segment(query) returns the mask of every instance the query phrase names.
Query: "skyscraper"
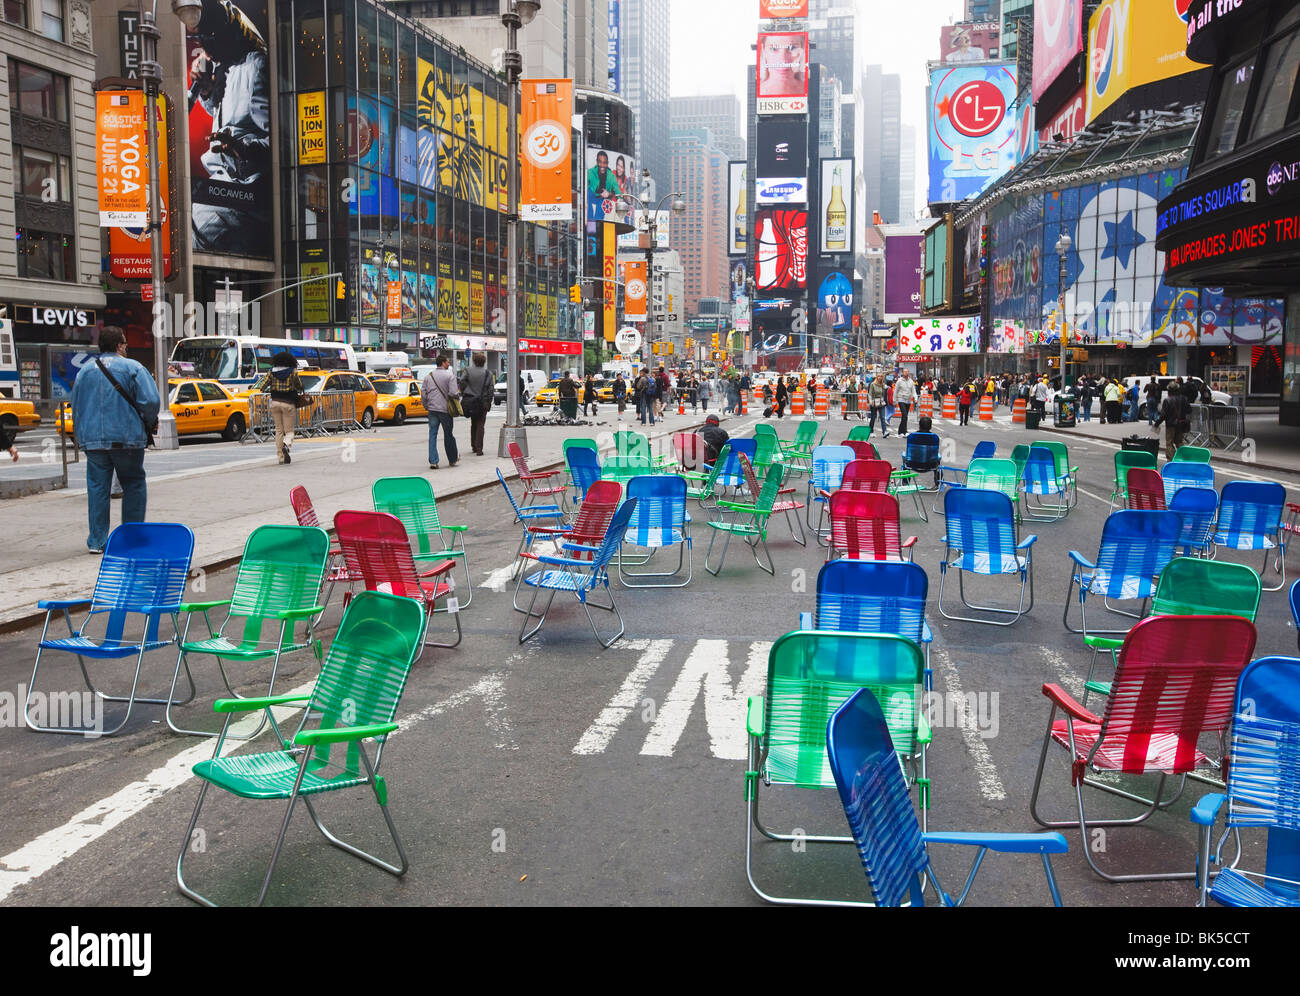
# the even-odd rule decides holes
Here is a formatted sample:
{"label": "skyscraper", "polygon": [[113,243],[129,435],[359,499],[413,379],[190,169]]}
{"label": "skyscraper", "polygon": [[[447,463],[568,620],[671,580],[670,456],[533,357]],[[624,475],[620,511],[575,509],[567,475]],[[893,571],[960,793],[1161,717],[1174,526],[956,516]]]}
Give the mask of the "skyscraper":
{"label": "skyscraper", "polygon": [[[879,211],[885,223],[897,223],[905,212],[901,209],[900,182],[902,133],[901,128],[901,80],[897,74],[884,74],[879,65],[865,66],[858,96],[861,113],[862,130],[857,144],[861,160],[859,171],[861,185],[858,191],[864,218],[870,219],[872,211]],[[915,209],[908,208],[905,213],[909,218]]]}
{"label": "skyscraper", "polygon": [[965,11],[965,21],[992,22],[1001,20],[1001,14],[1002,0],[966,0]]}
{"label": "skyscraper", "polygon": [[[846,0],[810,0],[808,25],[811,61],[818,63],[839,82],[843,94],[848,95],[854,92],[856,7]],[[851,155],[855,145],[854,108],[850,104],[841,109],[840,131],[843,155]]]}
{"label": "skyscraper", "polygon": [[733,94],[715,95],[671,98],[670,121],[672,130],[707,128],[711,134],[713,147],[732,159],[745,159],[745,142],[740,132],[741,106],[739,98]]}
{"label": "skyscraper", "polygon": [[899,182],[899,223],[910,223],[915,217],[917,208],[916,199],[917,129],[913,126],[904,124],[901,129]]}
{"label": "skyscraper", "polygon": [[709,130],[705,128],[672,129],[670,136],[670,172],[665,180],[673,190],[681,193],[686,206],[685,214],[672,216],[671,243],[681,256],[684,275],[684,313],[694,315],[701,297],[726,297],[728,288],[727,229],[727,156],[715,147]]}
{"label": "skyscraper", "polygon": [[668,3],[663,0],[621,0],[617,6],[620,18],[619,35],[621,42],[620,63],[622,88],[621,95],[627,100],[635,115],[638,168],[649,169],[660,196],[669,192],[666,186],[670,172],[670,83],[671,41]]}

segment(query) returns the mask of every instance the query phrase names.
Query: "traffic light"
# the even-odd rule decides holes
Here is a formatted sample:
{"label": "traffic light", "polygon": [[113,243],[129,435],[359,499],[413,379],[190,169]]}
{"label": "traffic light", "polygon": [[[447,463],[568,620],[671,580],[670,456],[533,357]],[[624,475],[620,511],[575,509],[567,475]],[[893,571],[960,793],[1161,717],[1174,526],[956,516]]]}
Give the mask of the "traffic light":
{"label": "traffic light", "polygon": [[719,346],[719,333],[715,331],[711,336],[711,345],[714,350],[717,350]]}
{"label": "traffic light", "polygon": [[669,341],[664,344],[665,345],[666,353],[669,355],[675,355],[675,343]]}
{"label": "traffic light", "polygon": [[570,288],[570,301],[574,303],[581,303],[582,297],[581,285],[579,283],[575,283]]}
{"label": "traffic light", "polygon": [[656,356],[660,354],[660,342],[655,342],[651,344],[651,350],[652,354]]}
{"label": "traffic light", "polygon": [[345,299],[346,295],[346,284],[342,279],[338,279],[336,286],[336,299],[341,300]]}

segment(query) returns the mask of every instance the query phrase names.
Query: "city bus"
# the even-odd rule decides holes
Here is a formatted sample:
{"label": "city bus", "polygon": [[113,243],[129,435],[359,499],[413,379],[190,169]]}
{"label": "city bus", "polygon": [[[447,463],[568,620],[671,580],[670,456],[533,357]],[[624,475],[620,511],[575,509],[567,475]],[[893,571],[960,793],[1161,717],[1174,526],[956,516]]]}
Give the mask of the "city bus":
{"label": "city bus", "polygon": [[21,397],[21,389],[18,364],[11,322],[6,319],[0,321],[0,398],[15,400]]}
{"label": "city bus", "polygon": [[272,367],[272,357],[285,349],[300,361],[300,365],[327,370],[357,370],[356,353],[349,344],[329,341],[254,337],[200,336],[180,339],[174,347],[171,358],[173,364],[182,364],[187,376],[216,380],[233,389],[250,387]]}

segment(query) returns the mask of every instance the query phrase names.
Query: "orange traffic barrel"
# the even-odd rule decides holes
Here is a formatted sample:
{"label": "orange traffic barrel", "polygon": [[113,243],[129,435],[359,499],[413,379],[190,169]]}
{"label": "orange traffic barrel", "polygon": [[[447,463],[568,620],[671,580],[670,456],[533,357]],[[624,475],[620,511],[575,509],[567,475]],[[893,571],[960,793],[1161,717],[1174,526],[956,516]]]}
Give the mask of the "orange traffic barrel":
{"label": "orange traffic barrel", "polygon": [[753,402],[755,406],[761,408],[763,405],[763,391],[759,388],[753,388]]}
{"label": "orange traffic barrel", "polygon": [[828,416],[828,408],[827,391],[818,391],[816,397],[814,404],[814,413],[817,418],[824,418]]}
{"label": "orange traffic barrel", "polygon": [[805,396],[803,390],[797,390],[792,394],[791,409],[791,413],[795,415],[801,415],[805,414]]}
{"label": "orange traffic barrel", "polygon": [[933,396],[927,393],[920,395],[919,399],[918,414],[922,417],[933,417]]}
{"label": "orange traffic barrel", "polygon": [[1026,400],[1022,398],[1016,398],[1013,404],[1012,423],[1025,424]]}
{"label": "orange traffic barrel", "polygon": [[991,421],[994,417],[994,410],[993,397],[990,395],[985,395],[980,398],[979,416],[979,420],[984,421]]}
{"label": "orange traffic barrel", "polygon": [[746,394],[743,390],[740,394],[740,414],[744,415],[748,415],[748,403]]}
{"label": "orange traffic barrel", "polygon": [[948,394],[943,396],[942,409],[942,417],[949,420],[956,420],[958,417],[957,411],[958,405],[956,396],[952,394]]}

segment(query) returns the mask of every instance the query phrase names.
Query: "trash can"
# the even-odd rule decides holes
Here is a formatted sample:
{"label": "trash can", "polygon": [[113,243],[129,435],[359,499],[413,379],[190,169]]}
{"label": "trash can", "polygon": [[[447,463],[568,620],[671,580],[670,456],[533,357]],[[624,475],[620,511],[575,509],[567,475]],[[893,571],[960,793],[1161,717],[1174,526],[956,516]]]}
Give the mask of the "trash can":
{"label": "trash can", "polygon": [[1034,409],[1028,409],[1025,414],[1025,425],[1027,430],[1034,431],[1039,429],[1042,413]]}
{"label": "trash can", "polygon": [[1144,451],[1150,453],[1152,457],[1158,459],[1160,448],[1160,441],[1158,437],[1131,435],[1122,438],[1122,451]]}
{"label": "trash can", "polygon": [[572,420],[576,420],[578,411],[578,401],[576,397],[573,398],[559,398],[559,408],[562,415],[567,418]]}
{"label": "trash can", "polygon": [[1075,427],[1077,418],[1077,401],[1075,395],[1071,392],[1066,392],[1056,396],[1053,417],[1054,427],[1071,428]]}

